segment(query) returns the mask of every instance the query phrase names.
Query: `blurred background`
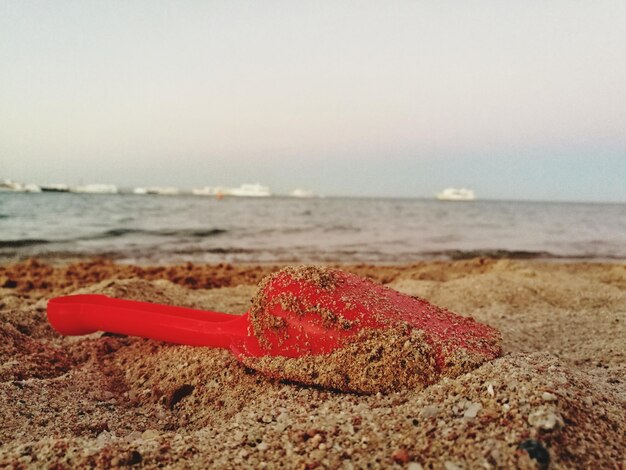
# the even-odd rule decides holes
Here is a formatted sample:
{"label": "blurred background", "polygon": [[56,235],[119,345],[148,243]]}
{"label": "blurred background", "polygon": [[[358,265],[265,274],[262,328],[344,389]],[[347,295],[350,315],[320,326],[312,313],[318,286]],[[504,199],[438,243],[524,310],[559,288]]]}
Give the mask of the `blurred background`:
{"label": "blurred background", "polygon": [[594,2],[408,2],[171,2],[4,1],[0,10],[0,259],[104,255],[126,261],[336,261],[395,262],[434,257],[459,258],[481,255],[499,257],[625,259],[626,247],[626,3],[618,1]]}

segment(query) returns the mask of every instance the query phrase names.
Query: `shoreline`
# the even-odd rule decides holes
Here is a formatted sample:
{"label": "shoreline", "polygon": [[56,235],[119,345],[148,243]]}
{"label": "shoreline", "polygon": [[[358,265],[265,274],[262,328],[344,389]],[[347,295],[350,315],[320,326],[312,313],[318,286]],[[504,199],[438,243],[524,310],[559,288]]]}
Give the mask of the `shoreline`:
{"label": "shoreline", "polygon": [[[223,259],[205,260],[201,258],[205,252],[199,251],[196,256],[175,257],[171,255],[159,258],[146,256],[130,257],[123,253],[109,252],[98,253],[88,252],[83,253],[61,252],[16,254],[11,256],[0,253],[0,266],[26,262],[33,259],[42,262],[55,265],[103,260],[124,265],[153,266],[170,266],[190,263],[206,265],[228,264],[235,265],[257,265],[326,264],[350,266],[357,264],[364,264],[376,266],[403,266],[425,262],[470,261],[476,259],[495,260],[509,260],[548,263],[590,263],[619,264],[626,263],[626,258],[620,256],[592,255],[563,255],[546,252],[540,252],[519,250],[488,249],[484,250],[447,250],[440,252],[419,253],[399,258],[389,257],[389,259],[355,259],[348,257],[339,257],[326,259],[321,257],[304,258],[296,256],[292,257],[278,257],[266,260],[224,257]],[[239,249],[234,249],[233,254],[237,253]],[[223,253],[229,253],[225,249]]]}
{"label": "shoreline", "polygon": [[133,337],[96,333],[81,337],[60,337],[45,320],[45,302],[49,297],[74,293],[102,293],[115,297],[238,313],[246,311],[260,279],[285,264],[191,264],[142,266],[97,259],[53,265],[44,260],[0,264],[0,397],[0,418],[5,424],[0,433],[0,466],[92,466],[102,468],[117,465],[255,468],[277,464],[305,468],[378,466],[404,468],[471,468],[475,467],[564,468],[593,465],[610,468],[624,465],[624,446],[619,437],[626,432],[626,382],[626,359],[621,346],[626,335],[626,263],[527,261],[477,258],[459,261],[439,260],[390,265],[332,263],[345,269],[495,327],[503,333],[505,355],[454,379],[445,379],[425,389],[364,396],[272,380],[239,364],[228,351],[172,345]]}

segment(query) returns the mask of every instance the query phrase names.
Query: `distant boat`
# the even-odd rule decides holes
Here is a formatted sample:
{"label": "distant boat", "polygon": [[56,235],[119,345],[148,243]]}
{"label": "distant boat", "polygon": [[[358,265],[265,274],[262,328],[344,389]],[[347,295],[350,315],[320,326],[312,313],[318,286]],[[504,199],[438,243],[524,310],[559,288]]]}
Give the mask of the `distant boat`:
{"label": "distant boat", "polygon": [[133,189],[133,194],[144,195],[150,194],[153,195],[176,195],[180,194],[180,190],[175,187],[148,187],[146,188],[142,187],[138,187]]}
{"label": "distant boat", "polygon": [[69,192],[70,190],[69,186],[65,184],[50,184],[48,185],[43,185],[41,186],[41,190],[45,192]]}
{"label": "distant boat", "polygon": [[207,186],[207,187],[200,188],[196,188],[192,189],[192,193],[193,195],[204,196],[211,196],[216,195],[216,191],[212,188]]}
{"label": "distant boat", "polygon": [[35,184],[29,183],[25,184],[23,184],[21,189],[20,190],[21,192],[38,193],[42,192],[42,191],[41,187]]}
{"label": "distant boat", "polygon": [[437,194],[437,200],[454,201],[470,201],[475,200],[475,194],[473,190],[464,188],[446,188],[441,192]]}
{"label": "distant boat", "polygon": [[191,191],[193,195],[200,196],[213,196],[219,200],[223,199],[227,195],[231,195],[232,189],[220,186],[214,187],[207,187],[200,188],[195,188]]}
{"label": "distant boat", "polygon": [[289,194],[291,197],[302,198],[310,198],[314,196],[313,191],[299,188],[294,190]]}
{"label": "distant boat", "polygon": [[148,194],[167,195],[176,195],[180,194],[180,190],[178,188],[174,187],[154,187],[152,188],[148,188]]}
{"label": "distant boat", "polygon": [[32,193],[37,192],[41,192],[41,188],[37,185],[33,184],[26,184],[5,179],[0,181],[0,191],[21,192],[27,192]]}
{"label": "distant boat", "polygon": [[119,191],[117,186],[108,184],[89,184],[76,187],[71,189],[72,192],[78,193],[101,194],[117,194]]}
{"label": "distant boat", "polygon": [[255,184],[243,184],[239,187],[230,189],[225,195],[241,197],[267,197],[271,196],[271,192],[269,187],[257,183]]}

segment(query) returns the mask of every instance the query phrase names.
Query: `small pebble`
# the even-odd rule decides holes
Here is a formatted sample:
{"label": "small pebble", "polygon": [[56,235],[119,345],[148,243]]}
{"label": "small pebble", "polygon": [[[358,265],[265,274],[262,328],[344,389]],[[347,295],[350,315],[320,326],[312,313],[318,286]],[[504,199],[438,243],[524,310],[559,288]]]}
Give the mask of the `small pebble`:
{"label": "small pebble", "polygon": [[411,462],[406,466],[407,470],[423,470],[423,466],[420,464],[416,462]]}
{"label": "small pebble", "polygon": [[528,422],[534,427],[540,429],[547,430],[551,430],[555,428],[560,427],[563,423],[562,418],[557,414],[545,408],[540,408],[531,412],[528,416]]}
{"label": "small pebble", "polygon": [[471,403],[467,408],[463,416],[467,419],[473,419],[475,418],[482,407],[483,406],[479,403]]}
{"label": "small pebble", "polygon": [[404,464],[408,462],[409,462],[410,458],[408,451],[404,448],[400,448],[393,452],[392,456],[391,456],[394,461],[395,462],[399,464]]}
{"label": "small pebble", "polygon": [[440,411],[440,409],[435,405],[428,405],[423,408],[420,414],[420,416],[424,419],[426,419],[437,416],[437,415]]}
{"label": "small pebble", "polygon": [[98,443],[102,444],[106,444],[112,441],[112,434],[108,431],[105,430],[98,434],[97,438]]}
{"label": "small pebble", "polygon": [[142,434],[142,438],[145,440],[149,440],[157,438],[160,434],[158,430],[152,429],[147,429],[149,430],[145,430]]}
{"label": "small pebble", "polygon": [[126,438],[128,441],[132,441],[137,440],[142,438],[142,433],[139,433],[141,432],[135,430],[135,431],[130,432],[126,437]]}
{"label": "small pebble", "polygon": [[316,447],[320,444],[322,440],[322,436],[319,434],[315,434],[310,440],[313,446]]}

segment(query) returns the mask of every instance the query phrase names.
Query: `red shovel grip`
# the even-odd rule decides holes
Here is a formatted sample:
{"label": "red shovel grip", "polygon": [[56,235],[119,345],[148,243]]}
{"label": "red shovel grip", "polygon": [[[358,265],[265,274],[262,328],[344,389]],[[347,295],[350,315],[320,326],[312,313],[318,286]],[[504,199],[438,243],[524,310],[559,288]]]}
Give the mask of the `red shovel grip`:
{"label": "red shovel grip", "polygon": [[116,299],[101,295],[86,294],[53,298],[48,302],[47,313],[50,324],[60,333],[66,335],[81,335],[102,331],[143,337],[180,344],[229,348],[233,339],[247,336],[248,315],[237,315],[150,303]]}

